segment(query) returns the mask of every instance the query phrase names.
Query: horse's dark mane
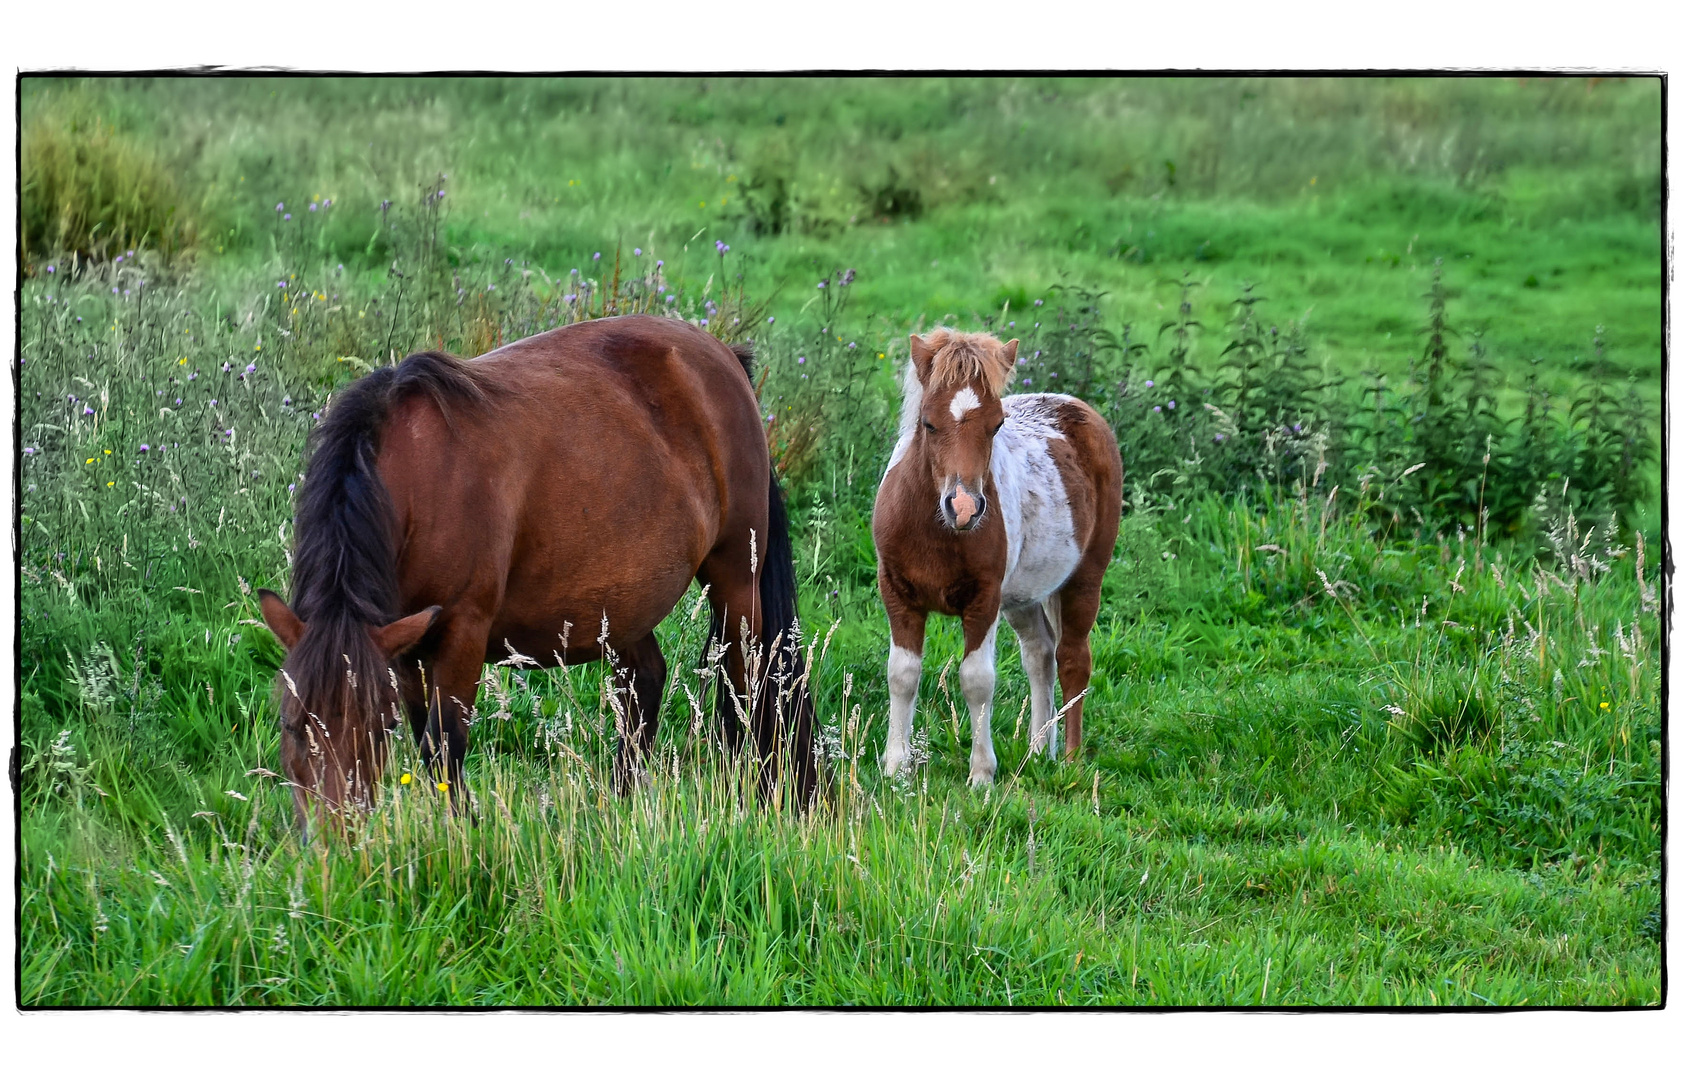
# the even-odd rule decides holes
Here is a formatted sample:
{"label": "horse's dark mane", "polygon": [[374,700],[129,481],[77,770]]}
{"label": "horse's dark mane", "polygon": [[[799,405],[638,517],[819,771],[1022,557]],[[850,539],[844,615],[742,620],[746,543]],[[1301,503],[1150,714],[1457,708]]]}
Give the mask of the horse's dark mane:
{"label": "horse's dark mane", "polygon": [[287,666],[299,695],[312,710],[342,677],[347,663],[356,674],[358,693],[373,694],[378,658],[366,629],[399,618],[393,514],[390,497],[376,468],[382,428],[393,407],[416,394],[428,394],[448,420],[453,406],[478,404],[488,393],[484,378],[463,361],[443,353],[423,352],[411,355],[395,367],[380,368],[340,391],[310,438],[312,450],[296,508],[291,608],[307,627],[304,637],[292,651]]}

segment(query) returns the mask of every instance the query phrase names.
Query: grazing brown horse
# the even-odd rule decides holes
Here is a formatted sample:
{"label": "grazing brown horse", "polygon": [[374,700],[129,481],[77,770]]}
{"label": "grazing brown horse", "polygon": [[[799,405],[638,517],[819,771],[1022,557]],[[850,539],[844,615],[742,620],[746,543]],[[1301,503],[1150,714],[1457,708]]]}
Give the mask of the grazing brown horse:
{"label": "grazing brown horse", "polygon": [[876,499],[873,520],[880,591],[890,620],[890,725],[882,771],[891,776],[909,767],[911,726],[921,669],[926,617],[933,612],[961,618],[965,644],[959,678],[972,721],[971,784],[990,784],[997,768],[990,731],[996,629],[1001,611],[1016,632],[1031,690],[1030,752],[1055,751],[1056,737],[1051,682],[1055,670],[1065,701],[1068,757],[1075,759],[1081,746],[1082,696],[1092,671],[1088,639],[1099,606],[1102,577],[1113,553],[1122,505],[1123,467],[1114,435],[1097,411],[1076,398],[1058,394],[999,395],[1013,376],[1017,342],[940,328],[925,338],[911,335],[898,440]]}
{"label": "grazing brown horse", "polygon": [[465,806],[462,766],[482,665],[515,655],[548,667],[612,656],[621,730],[616,772],[622,789],[653,742],[668,669],[653,631],[696,578],[709,588],[713,643],[724,648],[718,706],[731,749],[739,749],[747,716],[766,785],[780,756],[793,759],[796,797],[804,804],[816,788],[810,701],[796,649],[795,577],[784,509],[763,436],[747,347],[731,348],[686,323],[646,315],[573,324],[517,342],[470,361],[423,351],[342,390],[313,435],[313,451],[296,509],[292,605],[266,589],[260,597],[265,620],[289,651],[277,681],[282,703],[282,757],[302,828],[344,806],[369,806],[401,708],[454,806]]}

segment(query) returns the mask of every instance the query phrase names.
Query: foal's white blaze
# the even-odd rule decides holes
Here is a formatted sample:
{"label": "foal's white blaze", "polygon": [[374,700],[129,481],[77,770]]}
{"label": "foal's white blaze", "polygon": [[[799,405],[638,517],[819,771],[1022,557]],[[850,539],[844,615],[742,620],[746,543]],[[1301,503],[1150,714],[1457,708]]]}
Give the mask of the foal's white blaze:
{"label": "foal's white blaze", "polygon": [[894,776],[910,767],[910,744],[911,726],[922,666],[922,656],[898,645],[891,645],[887,668],[890,696],[889,730],[882,762],[883,776]]}
{"label": "foal's white blaze", "polygon": [[955,421],[962,421],[967,412],[980,406],[979,398],[972,387],[965,386],[954,395],[950,402],[950,411]]}

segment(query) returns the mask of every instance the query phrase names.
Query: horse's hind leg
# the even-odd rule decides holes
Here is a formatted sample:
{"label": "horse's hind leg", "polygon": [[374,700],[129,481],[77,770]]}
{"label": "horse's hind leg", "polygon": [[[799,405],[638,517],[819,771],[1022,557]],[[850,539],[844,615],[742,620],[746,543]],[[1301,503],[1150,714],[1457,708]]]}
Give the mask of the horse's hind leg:
{"label": "horse's hind leg", "polygon": [[655,635],[651,633],[617,653],[613,674],[616,687],[615,720],[620,729],[620,740],[616,759],[615,780],[617,789],[624,795],[641,774],[654,744],[668,668]]}

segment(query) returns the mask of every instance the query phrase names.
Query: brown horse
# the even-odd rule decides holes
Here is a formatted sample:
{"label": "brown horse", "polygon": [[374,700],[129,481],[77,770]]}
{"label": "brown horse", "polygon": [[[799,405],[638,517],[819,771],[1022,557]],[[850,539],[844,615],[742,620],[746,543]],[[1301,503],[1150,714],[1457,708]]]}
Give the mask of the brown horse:
{"label": "brown horse", "polygon": [[797,648],[794,568],[782,498],[766,452],[747,347],[732,348],[687,323],[645,315],[567,325],[466,361],[428,351],[372,373],[339,393],[319,426],[296,510],[292,607],[265,589],[260,597],[265,620],[288,650],[277,684],[282,701],[282,759],[306,833],[316,797],[319,817],[347,806],[369,806],[402,707],[426,758],[456,807],[465,806],[462,766],[482,665],[516,655],[548,667],[613,656],[620,735],[616,774],[622,789],[653,742],[668,669],[653,631],[696,578],[706,585],[713,615],[709,657],[723,647],[718,707],[732,750],[742,745],[742,716],[751,723],[763,784],[769,785],[779,757],[793,758],[796,796],[804,805],[816,787],[809,701]]}
{"label": "brown horse", "polygon": [[882,771],[891,776],[909,767],[911,725],[921,671],[926,618],[932,612],[961,617],[965,642],[959,678],[972,720],[971,784],[990,784],[997,769],[990,732],[996,630],[1001,611],[1016,632],[1031,690],[1030,752],[1056,751],[1051,679],[1055,670],[1065,701],[1068,757],[1080,753],[1083,695],[1092,672],[1088,638],[1098,611],[1102,578],[1114,550],[1122,504],[1123,467],[1114,435],[1097,411],[1076,398],[1058,394],[1000,395],[1013,376],[1017,342],[940,328],[924,339],[912,334],[897,444],[878,492],[873,517],[879,587],[890,620],[890,725]]}

